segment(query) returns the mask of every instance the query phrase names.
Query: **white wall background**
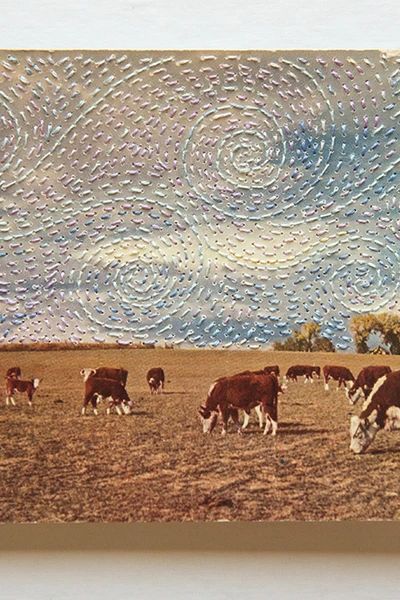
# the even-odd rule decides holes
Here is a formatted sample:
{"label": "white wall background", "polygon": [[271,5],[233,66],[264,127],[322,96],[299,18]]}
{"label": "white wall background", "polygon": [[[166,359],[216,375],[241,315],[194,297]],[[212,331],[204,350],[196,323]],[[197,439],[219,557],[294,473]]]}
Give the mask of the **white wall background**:
{"label": "white wall background", "polygon": [[[398,554],[358,554],[354,552],[318,554],[309,552],[296,553],[268,551],[268,527],[260,526],[265,535],[260,553],[230,551],[229,545],[220,554],[196,550],[183,552],[167,551],[168,544],[164,543],[162,552],[135,551],[135,539],[129,544],[131,551],[106,553],[104,539],[101,551],[23,552],[24,545],[19,543],[20,552],[6,550],[9,528],[0,528],[0,597],[6,600],[58,600],[81,599],[114,600],[158,598],[163,599],[275,599],[304,598],[317,599],[388,600],[400,597],[400,574]],[[400,1],[389,0],[192,0],[0,0],[0,45],[4,48],[102,48],[161,49],[210,48],[215,49],[322,48],[378,48],[393,49],[399,47]],[[32,538],[40,539],[43,534],[41,526],[26,528],[27,547],[32,547]],[[213,535],[219,535],[219,548],[223,531],[219,528],[210,534],[209,547],[213,546]],[[330,528],[320,534],[335,541],[334,529]],[[399,529],[393,527],[393,535],[398,535]],[[239,538],[234,549],[241,548]]]}

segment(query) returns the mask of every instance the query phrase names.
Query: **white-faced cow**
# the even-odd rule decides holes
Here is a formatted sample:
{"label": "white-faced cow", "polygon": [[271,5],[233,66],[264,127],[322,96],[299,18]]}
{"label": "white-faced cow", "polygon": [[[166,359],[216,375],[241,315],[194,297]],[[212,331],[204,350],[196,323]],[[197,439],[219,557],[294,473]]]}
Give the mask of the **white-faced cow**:
{"label": "white-faced cow", "polygon": [[338,390],[342,384],[345,388],[353,383],[354,383],[355,379],[352,373],[347,367],[326,365],[323,368],[324,386],[326,391],[329,391],[329,381],[330,379],[334,380],[338,382]]}
{"label": "white-faced cow", "polygon": [[41,380],[37,378],[34,378],[30,380],[22,380],[11,377],[6,378],[6,404],[7,406],[11,403],[14,407],[16,404],[14,396],[15,392],[21,393],[22,394],[26,393],[28,398],[28,402],[29,406],[32,406],[32,402],[35,392],[38,387]]}
{"label": "white-faced cow", "polygon": [[134,405],[133,401],[129,397],[125,388],[120,382],[113,379],[102,379],[95,377],[89,377],[85,382],[85,388],[83,404],[81,414],[85,415],[88,404],[92,404],[94,414],[98,415],[97,406],[99,401],[104,400],[108,401],[107,414],[110,414],[111,408],[114,407],[119,415],[130,413]]}
{"label": "white-faced cow", "polygon": [[146,379],[150,389],[150,394],[158,393],[162,393],[164,389],[165,379],[165,375],[164,370],[160,367],[152,368],[147,372]]}
{"label": "white-faced cow", "polygon": [[313,382],[313,374],[315,373],[319,379],[321,371],[319,366],[301,365],[296,365],[289,367],[284,378],[287,382],[289,380],[297,382],[298,377],[304,376],[304,383],[307,383],[308,381]]}
{"label": "white-faced cow", "polygon": [[21,368],[19,367],[12,367],[8,369],[6,373],[6,378],[8,378],[19,379],[21,376]]}
{"label": "white-faced cow", "polygon": [[350,449],[357,454],[361,454],[367,449],[374,439],[378,431],[382,429],[389,430],[400,429],[400,371],[394,371],[380,378],[375,384],[368,398],[364,404],[360,416],[351,416],[350,427]]}
{"label": "white-faced cow", "polygon": [[377,380],[383,376],[391,372],[391,368],[388,366],[378,366],[374,365],[365,367],[361,370],[351,388],[346,390],[346,395],[351,404],[356,404],[360,398],[364,397],[364,399],[368,398]]}
{"label": "white-faced cow", "polygon": [[266,417],[266,423],[264,431],[264,436],[272,429],[272,435],[276,435],[277,427],[278,381],[275,375],[267,374],[257,375],[252,373],[248,374],[223,378],[214,382],[210,388],[205,404],[200,407],[199,411],[202,421],[204,433],[211,433],[215,426],[220,414],[222,421],[222,434],[226,435],[229,416],[233,419],[240,434],[242,430],[238,417],[238,410],[249,412],[257,406],[261,407],[262,412]]}
{"label": "white-faced cow", "polygon": [[108,379],[112,379],[121,383],[125,388],[127,383],[128,371],[125,369],[121,368],[99,367],[95,369],[93,368],[85,368],[80,371],[80,373],[83,378],[85,383],[89,377],[95,378]]}
{"label": "white-faced cow", "polygon": [[[260,375],[264,375],[268,374],[276,378],[277,382],[277,393],[283,393],[288,387],[284,384],[280,384],[277,376],[275,371],[266,372],[265,367],[263,370],[253,371],[249,371],[249,370],[238,373],[233,376],[237,377],[251,374]],[[262,429],[267,422],[267,416],[263,414],[260,404],[254,407],[258,420],[260,429]],[[251,410],[244,409],[244,417],[242,427],[242,429],[246,429],[249,423],[250,419]],[[223,377],[218,380],[224,379]]]}

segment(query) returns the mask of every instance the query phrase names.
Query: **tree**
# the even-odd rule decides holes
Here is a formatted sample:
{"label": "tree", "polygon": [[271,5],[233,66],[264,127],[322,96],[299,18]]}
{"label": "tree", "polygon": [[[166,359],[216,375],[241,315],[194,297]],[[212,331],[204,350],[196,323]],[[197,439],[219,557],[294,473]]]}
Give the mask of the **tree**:
{"label": "tree", "polygon": [[327,338],[320,335],[321,326],[313,321],[309,323],[305,323],[299,330],[294,330],[291,336],[282,342],[277,341],[273,343],[274,350],[298,351],[305,352],[313,352],[317,351],[334,352],[335,350],[333,343]]}
{"label": "tree", "polygon": [[376,316],[371,314],[366,314],[364,315],[358,315],[353,317],[350,322],[350,331],[352,332],[355,346],[357,353],[369,353],[368,339],[372,332],[376,330],[377,324]]}
{"label": "tree", "polygon": [[329,338],[322,336],[316,339],[314,343],[313,350],[315,352],[336,352],[335,346]]}
{"label": "tree", "polygon": [[371,334],[376,333],[382,337],[382,341],[389,349],[391,354],[400,354],[400,316],[393,313],[384,312],[384,313],[360,315],[353,317],[350,323],[350,329],[353,335],[354,342],[358,353],[369,353],[368,340]]}
{"label": "tree", "polygon": [[303,342],[304,348],[306,352],[310,352],[314,350],[313,349],[315,343],[319,336],[321,328],[320,325],[314,322],[304,324],[301,328],[300,333],[300,337]]}
{"label": "tree", "polygon": [[400,318],[398,315],[391,313],[381,313],[377,315],[377,326],[376,331],[382,335],[382,340],[389,348],[391,354],[400,354]]}

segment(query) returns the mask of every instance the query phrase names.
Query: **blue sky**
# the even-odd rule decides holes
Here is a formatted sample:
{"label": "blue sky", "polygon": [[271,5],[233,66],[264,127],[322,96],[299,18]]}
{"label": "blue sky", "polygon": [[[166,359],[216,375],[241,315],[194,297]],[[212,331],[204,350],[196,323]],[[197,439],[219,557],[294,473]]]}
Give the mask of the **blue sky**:
{"label": "blue sky", "polygon": [[400,247],[398,199],[400,59],[377,52],[279,52],[179,53],[36,52],[2,53],[0,85],[0,194],[2,333],[7,341],[82,340],[172,342],[197,346],[264,347],[309,320],[317,320],[341,350],[352,347],[347,324],[352,315],[381,310],[398,311],[398,270]]}

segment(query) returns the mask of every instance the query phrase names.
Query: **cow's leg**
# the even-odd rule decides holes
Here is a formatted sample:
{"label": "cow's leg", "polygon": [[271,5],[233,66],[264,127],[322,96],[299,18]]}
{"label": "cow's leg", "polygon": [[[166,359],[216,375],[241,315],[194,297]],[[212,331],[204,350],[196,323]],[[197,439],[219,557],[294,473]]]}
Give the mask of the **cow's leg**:
{"label": "cow's leg", "polygon": [[119,404],[116,404],[115,406],[118,416],[122,416],[122,412],[120,407]]}
{"label": "cow's leg", "polygon": [[344,384],[344,380],[340,378],[339,377],[338,382],[337,390],[340,390],[342,383]]}
{"label": "cow's leg", "polygon": [[238,433],[241,434],[242,432],[242,428],[239,419],[239,413],[238,409],[231,409],[231,416],[233,421],[237,428]]}
{"label": "cow's leg", "polygon": [[16,404],[15,399],[13,395],[11,395],[10,398],[11,404],[12,406],[16,406]]}
{"label": "cow's leg", "polygon": [[83,405],[81,410],[81,414],[83,417],[86,413],[86,409],[88,405],[92,400],[91,396],[89,394],[84,396]]}
{"label": "cow's leg", "polygon": [[267,435],[269,432],[271,425],[271,420],[268,413],[265,413],[265,426],[264,430],[263,435]]}
{"label": "cow's leg", "polygon": [[304,377],[304,384],[308,383],[308,377],[306,374]]}
{"label": "cow's leg", "polygon": [[10,397],[7,395],[6,394],[5,399],[6,406],[9,406],[10,402]]}
{"label": "cow's leg", "polygon": [[99,396],[97,395],[98,396],[93,396],[91,400],[92,405],[93,409],[93,412],[95,416],[98,416],[98,412],[97,407]]}
{"label": "cow's leg", "polygon": [[246,429],[249,423],[250,419],[250,413],[246,411],[244,411],[244,417],[242,427],[243,430]]}
{"label": "cow's leg", "polygon": [[225,409],[221,409],[221,414],[222,426],[221,435],[225,436],[227,434],[227,430],[229,417],[229,411],[226,407]]}
{"label": "cow's leg", "polygon": [[278,427],[278,425],[277,421],[275,421],[270,417],[271,422],[272,426],[272,431],[271,435],[274,436],[276,436],[277,431]]}
{"label": "cow's leg", "polygon": [[261,429],[263,428],[264,420],[263,411],[261,406],[259,405],[258,404],[255,408],[255,411],[258,417],[259,424],[259,428]]}
{"label": "cow's leg", "polygon": [[329,382],[329,377],[324,377],[324,387],[325,391],[329,391],[329,387],[328,380]]}

